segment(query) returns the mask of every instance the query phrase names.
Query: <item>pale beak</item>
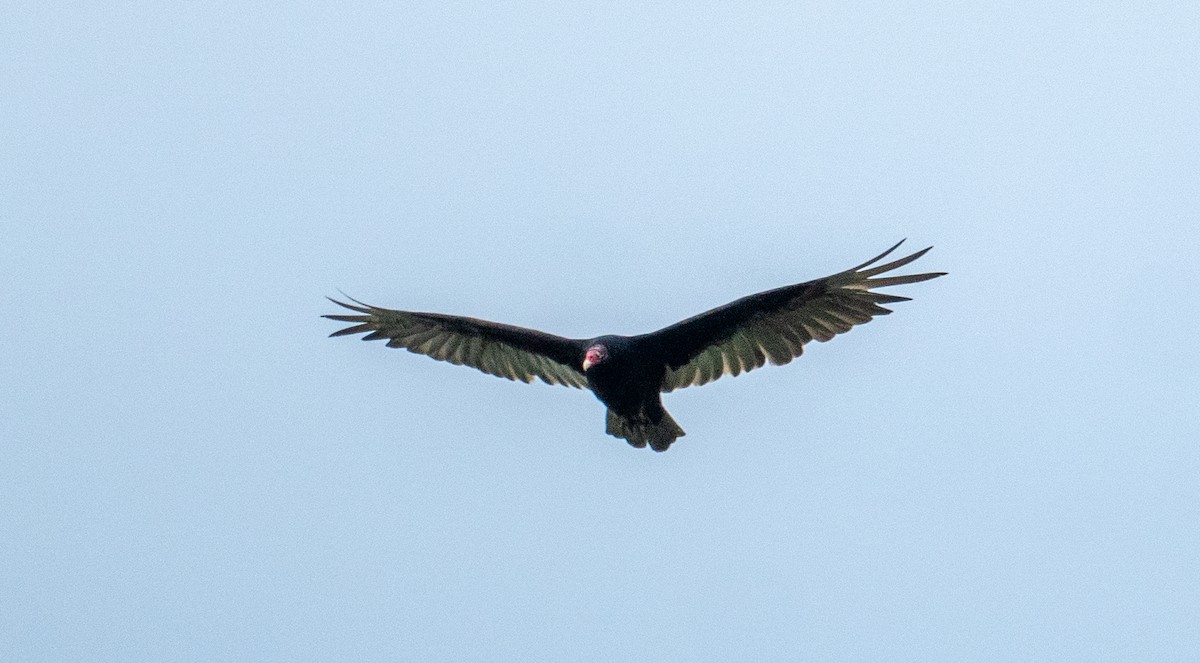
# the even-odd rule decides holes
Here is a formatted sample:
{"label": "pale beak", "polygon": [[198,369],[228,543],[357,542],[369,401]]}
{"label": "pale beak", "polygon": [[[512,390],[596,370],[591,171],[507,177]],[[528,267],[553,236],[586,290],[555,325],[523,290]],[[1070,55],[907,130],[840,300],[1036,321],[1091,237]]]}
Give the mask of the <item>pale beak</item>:
{"label": "pale beak", "polygon": [[585,358],[585,359],[582,364],[582,368],[585,373],[592,365],[593,365],[591,361]]}

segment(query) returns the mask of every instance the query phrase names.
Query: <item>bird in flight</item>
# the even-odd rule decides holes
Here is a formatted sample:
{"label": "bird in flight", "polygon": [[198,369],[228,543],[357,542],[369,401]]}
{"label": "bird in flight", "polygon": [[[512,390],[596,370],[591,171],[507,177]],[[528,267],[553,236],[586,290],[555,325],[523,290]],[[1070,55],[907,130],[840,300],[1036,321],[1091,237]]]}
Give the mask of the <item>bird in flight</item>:
{"label": "bird in flight", "polygon": [[891,310],[882,305],[911,299],[874,291],[878,288],[921,282],[941,276],[944,272],[880,276],[917,260],[933,247],[884,264],[876,265],[900,246],[903,240],[874,259],[834,275],[750,295],[659,330],[636,336],[605,335],[589,339],[570,339],[527,328],[452,315],[394,310],[365,304],[351,298],[352,303],[330,300],[355,314],[324,315],[331,320],[353,323],[330,336],[365,334],[362,341],[387,340],[387,347],[401,348],[458,365],[465,365],[493,375],[528,383],[537,378],[547,383],[590,389],[607,408],[606,432],[636,447],[664,451],[685,432],[662,406],[661,394],[689,386],[705,384],[725,375],[736,376],[769,363],[782,365],[801,355],[805,344],[814,340],[824,342]]}

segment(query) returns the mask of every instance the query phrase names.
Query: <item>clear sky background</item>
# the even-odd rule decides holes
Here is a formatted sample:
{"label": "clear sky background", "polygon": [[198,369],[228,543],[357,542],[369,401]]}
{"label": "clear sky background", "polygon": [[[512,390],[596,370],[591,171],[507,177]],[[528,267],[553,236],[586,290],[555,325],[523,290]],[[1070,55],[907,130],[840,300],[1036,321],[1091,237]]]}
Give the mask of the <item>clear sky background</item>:
{"label": "clear sky background", "polygon": [[[978,3],[371,3],[9,3],[0,13],[0,385],[0,660],[199,660],[712,661],[755,660],[1192,660],[1200,646],[1200,418],[1196,349],[1200,184],[1200,9],[1188,2]],[[863,261],[905,236],[913,249],[937,245],[916,267],[951,276],[895,290],[916,299],[787,365],[667,395],[666,405],[689,434],[665,454],[638,451],[604,434],[603,407],[586,391],[509,382],[372,343],[326,338],[337,290],[382,306],[473,315],[572,336],[646,332],[748,293],[826,275]]]}

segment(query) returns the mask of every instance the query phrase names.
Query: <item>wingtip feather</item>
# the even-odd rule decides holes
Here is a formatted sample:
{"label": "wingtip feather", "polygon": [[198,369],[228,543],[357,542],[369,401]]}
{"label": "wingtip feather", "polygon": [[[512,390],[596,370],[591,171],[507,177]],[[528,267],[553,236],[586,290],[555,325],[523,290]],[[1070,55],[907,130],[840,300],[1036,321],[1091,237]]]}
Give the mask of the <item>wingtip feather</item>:
{"label": "wingtip feather", "polygon": [[848,271],[858,271],[875,263],[889,255],[905,242],[907,238],[904,238],[882,253],[875,257],[853,268]]}
{"label": "wingtip feather", "polygon": [[891,277],[875,278],[865,279],[863,282],[870,288],[876,288],[915,283],[930,280],[946,274],[944,273],[924,273],[920,274],[900,275]]}
{"label": "wingtip feather", "polygon": [[342,293],[346,298],[358,305],[357,306],[326,296],[326,298],[333,303],[344,308],[362,313],[369,314],[372,312],[373,307],[357,300]]}
{"label": "wingtip feather", "polygon": [[900,268],[909,264],[920,258],[930,251],[933,247],[931,246],[891,262],[864,270],[858,272],[859,276],[864,277],[870,277]]}
{"label": "wingtip feather", "polygon": [[367,323],[350,326],[336,331],[328,335],[331,337],[337,337],[357,334],[367,332],[374,329],[373,325]]}

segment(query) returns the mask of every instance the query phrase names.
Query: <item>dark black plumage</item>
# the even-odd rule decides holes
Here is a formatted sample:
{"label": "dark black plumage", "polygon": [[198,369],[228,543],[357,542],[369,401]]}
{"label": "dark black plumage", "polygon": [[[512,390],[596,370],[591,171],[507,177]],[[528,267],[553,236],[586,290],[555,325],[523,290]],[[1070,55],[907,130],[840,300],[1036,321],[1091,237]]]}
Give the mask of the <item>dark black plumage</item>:
{"label": "dark black plumage", "polygon": [[332,301],[356,314],[322,316],[333,320],[354,323],[331,336],[364,333],[363,341],[388,339],[388,347],[398,347],[514,380],[529,382],[536,378],[544,382],[591,389],[608,408],[605,431],[634,445],[664,451],[684,432],[662,406],[660,394],[751,370],[767,363],[785,364],[801,354],[807,341],[826,341],[876,316],[892,312],[882,305],[910,299],[876,292],[875,288],[914,283],[942,276],[943,272],[878,277],[922,257],[928,248],[889,263],[873,266],[897,248],[900,244],[855,268],[824,278],[754,294],[648,334],[633,336],[603,336],[591,339],[570,339],[524,328],[465,317],[393,310],[355,302]]}

